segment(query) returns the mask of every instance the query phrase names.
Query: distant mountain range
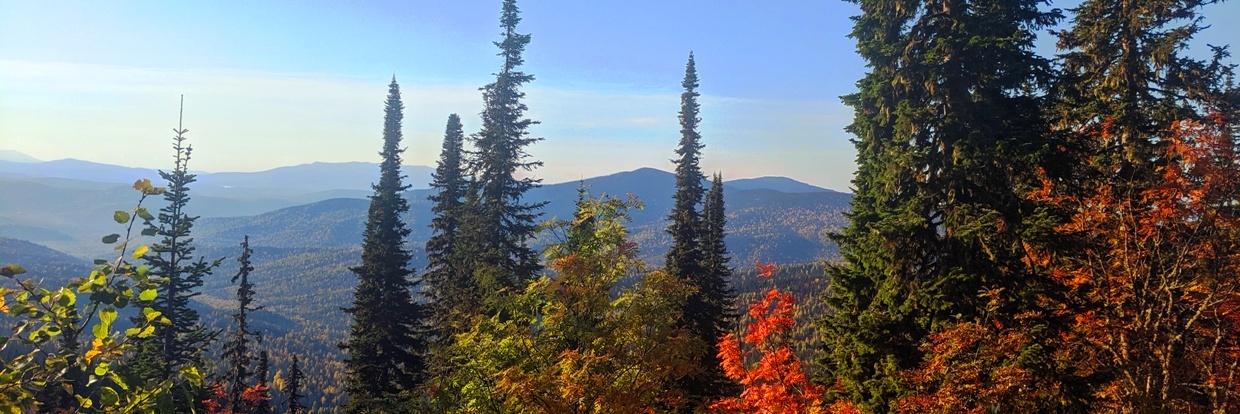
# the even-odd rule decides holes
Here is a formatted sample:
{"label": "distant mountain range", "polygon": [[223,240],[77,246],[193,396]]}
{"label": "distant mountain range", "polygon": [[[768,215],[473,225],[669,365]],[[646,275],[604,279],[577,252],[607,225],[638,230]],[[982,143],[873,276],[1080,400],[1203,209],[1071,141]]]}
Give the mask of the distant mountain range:
{"label": "distant mountain range", "polygon": [[[207,326],[223,329],[230,325],[235,289],[229,279],[236,272],[240,241],[248,234],[253,249],[251,281],[256,284],[258,302],[267,308],[254,316],[254,323],[264,332],[266,346],[279,361],[291,354],[302,355],[311,383],[334,384],[342,371],[340,350],[335,346],[346,338],[348,317],[339,310],[350,302],[356,278],[348,268],[360,264],[361,236],[368,207],[369,183],[379,172],[373,163],[314,163],[254,173],[203,174],[191,188],[190,214],[201,215],[193,230],[195,257],[226,260],[205,281],[193,303]],[[100,236],[124,230],[111,220],[113,211],[131,209],[138,196],[129,186],[135,179],[145,177],[162,184],[153,171],[70,160],[26,163],[2,159],[0,171],[0,263],[18,263],[30,270],[28,275],[54,286],[89,273],[91,258],[114,259],[117,252],[99,242]],[[781,281],[797,288],[799,295],[812,298],[825,287],[821,264],[839,257],[826,235],[844,225],[850,194],[830,191],[781,176],[726,181],[727,243],[737,272],[733,284],[745,299],[755,296],[765,283],[752,274],[754,260],[780,263]],[[548,201],[541,219],[571,218],[581,185],[593,195],[636,196],[646,208],[630,212],[629,231],[649,266],[660,267],[670,240],[665,231],[674,189],[674,176],[667,171],[646,168],[571,182],[545,185],[526,194],[530,201]],[[430,234],[430,190],[423,188],[405,192],[411,208],[405,220],[411,230],[410,245],[416,270],[426,267],[422,247]],[[323,395],[336,399],[341,391],[324,384]],[[429,167],[406,166],[406,173],[429,172]],[[145,205],[153,211],[164,203],[149,199]],[[141,238],[137,243],[153,244],[154,238]],[[536,244],[552,241],[545,235]]]}
{"label": "distant mountain range", "polygon": [[[197,172],[197,181],[192,188],[196,194],[219,197],[245,199],[295,199],[306,203],[305,196],[322,193],[321,197],[314,201],[337,197],[363,197],[370,192],[370,186],[378,175],[379,163],[351,162],[334,163],[316,162],[256,172],[223,172],[217,173]],[[9,151],[0,160],[0,179],[15,180],[31,180],[54,186],[77,188],[99,187],[98,183],[109,184],[129,184],[140,177],[160,181],[158,171],[153,169],[126,167],[73,159],[49,161],[22,161],[24,154]],[[402,168],[408,182],[415,189],[429,188],[433,167],[407,165]]]}
{"label": "distant mountain range", "polygon": [[[201,243],[226,245],[244,232],[260,243],[267,238],[289,247],[340,247],[357,245],[371,183],[378,174],[378,164],[355,162],[351,163],[311,163],[251,173],[201,173],[191,188],[190,212],[203,217],[195,234]],[[128,187],[136,178],[151,178],[158,186],[162,181],[155,170],[127,167],[67,159],[54,161],[23,162],[0,160],[0,231],[0,236],[38,242],[81,257],[92,257],[107,248],[97,243],[99,237],[117,230],[108,219],[113,211],[132,209],[137,195]],[[762,246],[781,260],[810,261],[831,253],[820,233],[835,224],[791,225],[776,222],[802,211],[830,211],[810,216],[819,221],[836,221],[850,196],[782,177],[762,177],[726,181],[725,186],[733,231],[729,244]],[[547,185],[529,192],[530,200],[547,200],[543,218],[571,216],[579,185],[586,184],[594,194],[624,195],[631,192],[646,204],[646,210],[631,212],[633,232],[654,258],[664,242],[662,219],[668,215],[674,180],[671,174],[651,167],[573,182]],[[424,166],[404,166],[413,188],[407,195],[412,207],[409,219],[415,243],[429,238],[428,182],[432,168]],[[163,205],[161,199],[146,201],[151,211]],[[7,159],[20,154],[7,151]]]}

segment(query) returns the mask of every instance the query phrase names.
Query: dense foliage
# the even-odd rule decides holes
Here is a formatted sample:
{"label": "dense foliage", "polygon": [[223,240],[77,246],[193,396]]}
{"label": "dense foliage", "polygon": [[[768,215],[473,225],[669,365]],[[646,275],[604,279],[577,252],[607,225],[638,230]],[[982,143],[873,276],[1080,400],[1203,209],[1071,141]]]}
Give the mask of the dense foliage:
{"label": "dense foliage", "polygon": [[[214,235],[229,243],[203,247],[191,238],[189,146],[179,125],[166,189],[138,180],[139,205],[112,214],[127,230],[102,238],[120,254],[89,269],[38,245],[0,238],[0,254],[17,263],[0,267],[0,319],[13,332],[0,337],[0,412],[194,412],[241,414],[357,412],[532,413],[688,412],[745,413],[1240,413],[1240,96],[1225,46],[1203,60],[1183,56],[1188,40],[1204,28],[1199,11],[1213,0],[1086,0],[1074,8],[1070,27],[1057,32],[1062,55],[1048,58],[1034,53],[1035,33],[1063,21],[1060,12],[1037,0],[861,0],[852,35],[870,70],[845,101],[855,110],[856,194],[792,194],[764,188],[725,192],[721,174],[703,176],[697,69],[692,52],[685,68],[675,175],[628,174],[666,182],[666,192],[647,200],[603,194],[581,182],[572,207],[547,201],[573,198],[565,186],[540,186],[528,148],[533,143],[522,90],[534,78],[521,70],[530,35],[517,32],[521,16],[514,0],[502,2],[501,69],[483,90],[480,132],[466,136],[460,116],[449,115],[431,191],[411,194],[401,176],[403,103],[394,77],[386,100],[381,170],[366,212],[351,200],[334,200],[244,219],[221,219]],[[775,267],[771,260],[824,256],[785,249],[780,239],[822,239],[831,228],[842,260]],[[253,248],[246,236],[236,263],[207,262],[200,257],[235,254],[236,239],[256,228],[274,241]],[[167,201],[156,218],[141,204],[152,194]],[[235,265],[236,277],[209,277]],[[140,236],[160,237],[151,247],[139,243]],[[731,267],[758,258],[757,269]],[[215,328],[231,334],[213,342]],[[544,208],[552,219],[536,224]]]}

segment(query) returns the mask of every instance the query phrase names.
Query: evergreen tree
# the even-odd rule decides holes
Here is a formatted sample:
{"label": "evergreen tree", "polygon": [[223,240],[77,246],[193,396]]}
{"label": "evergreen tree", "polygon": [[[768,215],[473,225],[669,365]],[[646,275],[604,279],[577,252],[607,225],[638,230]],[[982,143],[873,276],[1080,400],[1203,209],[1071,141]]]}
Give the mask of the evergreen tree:
{"label": "evergreen tree", "polygon": [[465,274],[458,242],[461,230],[463,206],[469,185],[462,162],[464,136],[460,119],[455,113],[448,117],[441,155],[430,186],[437,191],[427,198],[433,203],[431,210],[435,216],[431,222],[432,234],[425,247],[428,264],[422,279],[431,308],[434,333],[440,341],[450,339],[452,332],[462,329],[453,319],[454,311],[459,311],[469,304],[478,303],[479,299],[472,296],[478,293],[471,274]]}
{"label": "evergreen tree", "polygon": [[672,237],[672,244],[666,256],[666,270],[669,275],[688,281],[696,290],[688,299],[684,307],[680,326],[702,341],[703,348],[696,351],[700,371],[683,379],[678,385],[690,400],[690,405],[697,406],[717,397],[732,394],[735,388],[725,376],[713,346],[721,335],[730,330],[734,319],[734,295],[725,280],[719,280],[720,275],[712,274],[706,267],[706,225],[698,208],[703,201],[704,191],[702,184],[704,177],[700,170],[699,161],[703,146],[698,128],[700,106],[696,100],[700,95],[696,90],[699,85],[693,53],[690,53],[686,66],[680,112],[681,139],[676,153],[680,156],[675,162],[676,188],[668,232]]}
{"label": "evergreen tree", "polygon": [[[1053,196],[1072,220],[1060,237],[1078,242],[1080,247],[1058,251],[1054,263],[1063,273],[1086,276],[1070,282],[1070,308],[1089,318],[1074,319],[1068,343],[1076,345],[1069,364],[1090,375],[1088,395],[1095,401],[1094,409],[1118,412],[1224,412],[1228,382],[1208,373],[1213,369],[1210,356],[1230,340],[1225,323],[1206,310],[1211,302],[1198,300],[1230,287],[1214,278],[1214,272],[1226,272],[1232,246],[1230,230],[1218,232],[1234,209],[1233,203],[1211,204],[1209,187],[1223,182],[1206,176],[1228,170],[1234,148],[1234,132],[1225,140],[1224,151],[1213,152],[1209,125],[1235,122],[1240,94],[1231,84],[1234,66],[1225,63],[1228,48],[1211,46],[1213,57],[1201,60],[1183,56],[1189,41],[1203,29],[1201,9],[1215,0],[1086,0],[1076,7],[1072,28],[1058,33],[1064,72],[1057,89],[1056,120],[1071,140],[1060,156],[1076,167],[1055,178],[1056,191]],[[1195,260],[1208,260],[1210,265],[1196,265]]]}
{"label": "evergreen tree", "polygon": [[234,413],[242,413],[247,412],[244,407],[243,394],[249,386],[249,381],[252,374],[249,369],[253,360],[249,347],[250,339],[259,334],[249,329],[247,313],[262,309],[262,306],[252,306],[254,291],[254,285],[248,281],[249,273],[254,270],[250,260],[252,252],[248,243],[247,235],[241,244],[243,254],[238,258],[239,266],[238,273],[231,279],[231,283],[238,284],[237,295],[238,306],[237,312],[232,315],[237,324],[237,327],[228,343],[224,344],[223,357],[228,366],[225,376],[227,387],[228,403]]}
{"label": "evergreen tree", "polygon": [[413,301],[411,290],[414,286],[409,267],[411,256],[405,245],[409,232],[400,216],[409,210],[408,203],[400,193],[409,187],[402,183],[400,147],[403,110],[398,84],[393,76],[386,105],[380,182],[374,185],[362,247],[362,265],[350,269],[359,277],[352,306],[343,310],[352,317],[349,338],[341,346],[347,355],[345,362],[347,377],[345,387],[350,399],[345,411],[352,412],[383,411],[378,404],[390,403],[401,392],[413,389],[423,378],[423,356],[426,345],[423,326],[423,306]]}
{"label": "evergreen tree", "polygon": [[292,364],[289,370],[289,375],[282,390],[287,396],[287,407],[286,414],[299,414],[304,413],[307,407],[302,405],[301,400],[305,395],[300,394],[302,386],[302,382],[305,378],[304,374],[299,367],[298,355],[293,355],[292,360]]}
{"label": "evergreen tree", "polygon": [[701,138],[697,128],[700,119],[698,115],[700,108],[697,99],[700,94],[695,90],[699,85],[695,66],[694,55],[690,53],[682,86],[684,90],[681,96],[681,106],[679,117],[681,128],[681,138],[676,153],[680,158],[672,161],[676,164],[675,173],[676,181],[673,208],[669,217],[671,222],[667,231],[672,237],[672,243],[666,257],[667,272],[674,277],[690,278],[701,274],[702,252],[699,248],[702,226],[698,205],[702,203],[704,194],[702,183],[704,177],[700,170],[699,161],[703,146],[700,142]]}
{"label": "evergreen tree", "polygon": [[[921,362],[926,335],[960,320],[973,320],[991,307],[1007,325],[1045,292],[1036,285],[1040,275],[1026,261],[1023,237],[1051,232],[1052,224],[1021,196],[1031,183],[1039,149],[1047,146],[1048,128],[1040,112],[1041,99],[1029,92],[1046,89],[1051,65],[1033,53],[1034,32],[1057,21],[1056,13],[1040,10],[1038,0],[932,1],[856,0],[862,14],[854,18],[853,37],[870,70],[858,84],[860,91],[844,99],[856,112],[850,127],[858,153],[849,225],[834,237],[846,262],[828,269],[831,284],[826,300],[832,310],[823,325],[825,384],[837,388],[837,394],[875,413],[889,412],[897,398],[909,392],[900,374]],[[1036,344],[1015,364],[1035,363],[1044,357]]]}
{"label": "evergreen tree", "polygon": [[[195,260],[191,234],[192,226],[198,217],[187,215],[185,208],[189,201],[189,185],[196,181],[196,175],[187,171],[192,150],[184,135],[188,130],[179,122],[174,139],[174,168],[170,171],[159,171],[160,176],[168,182],[167,189],[163,194],[167,205],[161,208],[158,217],[159,226],[156,234],[163,239],[152,246],[147,259],[152,273],[166,279],[161,285],[154,303],[144,304],[160,312],[170,322],[166,325],[157,325],[156,332],[150,339],[141,342],[131,371],[143,381],[172,379],[181,368],[188,365],[201,366],[202,352],[213,339],[216,333],[210,332],[200,323],[198,312],[190,307],[190,300],[201,293],[194,291],[203,284],[203,278],[222,262],[222,258],[209,263],[201,258]],[[191,406],[198,406],[201,398],[184,398],[185,392],[174,392],[178,410],[190,411]]]}
{"label": "evergreen tree", "polygon": [[259,354],[256,368],[254,373],[256,380],[255,386],[250,389],[250,393],[256,393],[249,398],[253,414],[272,414],[271,399],[269,388],[267,381],[269,370],[269,358],[267,350],[262,350]]}
{"label": "evergreen tree", "polygon": [[1226,46],[1211,46],[1213,58],[1201,60],[1181,56],[1188,42],[1203,29],[1199,12],[1201,8],[1219,0],[1140,0],[1133,2],[1114,0],[1087,0],[1072,10],[1075,15],[1071,29],[1058,33],[1065,73],[1060,82],[1062,125],[1068,130],[1076,130],[1086,125],[1109,120],[1114,141],[1107,144],[1114,160],[1125,162],[1128,175],[1148,180],[1155,151],[1153,146],[1174,121],[1188,119],[1201,120],[1204,116],[1203,109],[1214,109],[1234,115],[1240,97],[1227,84],[1233,75],[1232,66],[1222,61],[1229,56]]}
{"label": "evergreen tree", "polygon": [[485,108],[481,114],[482,130],[471,137],[475,151],[471,152],[468,168],[473,180],[466,200],[470,223],[465,228],[471,245],[467,247],[472,258],[467,274],[473,274],[482,291],[478,297],[491,301],[493,292],[517,290],[541,270],[536,251],[527,244],[537,231],[536,221],[545,202],[533,203],[522,202],[527,191],[538,186],[542,180],[516,177],[518,170],[529,172],[543,163],[530,160],[525,148],[542,139],[529,137],[528,128],[538,122],[525,118],[526,105],[522,101],[525,95],[520,88],[533,80],[533,76],[519,70],[523,62],[522,53],[530,41],[530,34],[517,34],[517,26],[521,20],[515,0],[504,0],[501,18],[502,40],[496,43],[504,62],[494,81],[482,88]]}
{"label": "evergreen tree", "polygon": [[736,292],[730,285],[732,270],[729,264],[730,259],[725,240],[726,213],[724,199],[722,174],[716,173],[713,178],[711,188],[707,193],[703,206],[704,231],[701,244],[704,256],[703,269],[705,271],[702,285],[703,297],[707,299],[708,314],[717,315],[714,321],[716,330],[722,335],[732,331],[737,312],[735,303]]}

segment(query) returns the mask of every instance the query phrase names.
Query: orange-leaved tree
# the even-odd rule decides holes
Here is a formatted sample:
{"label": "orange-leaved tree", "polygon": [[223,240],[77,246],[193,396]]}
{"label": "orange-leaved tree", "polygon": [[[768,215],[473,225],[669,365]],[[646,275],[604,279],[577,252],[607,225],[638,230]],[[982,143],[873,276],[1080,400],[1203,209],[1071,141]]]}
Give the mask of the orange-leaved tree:
{"label": "orange-leaved tree", "polygon": [[1114,141],[1110,121],[1083,131],[1086,159],[1094,159],[1085,179],[1049,181],[1040,195],[1071,214],[1058,231],[1081,241],[1077,250],[1053,253],[1053,274],[1069,291],[1070,329],[1065,330],[1063,357],[1085,378],[1093,378],[1094,411],[1108,412],[1240,412],[1240,323],[1240,222],[1240,156],[1236,153],[1235,122],[1217,114],[1200,121],[1183,121],[1173,124],[1148,167],[1135,166],[1112,154],[1105,143]]}
{"label": "orange-leaved tree", "polygon": [[[721,363],[725,375],[741,384],[743,390],[739,396],[721,399],[711,404],[710,408],[717,413],[798,413],[821,412],[821,398],[824,391],[821,386],[811,383],[792,347],[788,334],[794,326],[795,303],[792,294],[772,287],[763,297],[750,305],[748,312],[752,320],[742,340],[735,332],[723,336],[718,344]],[[774,273],[774,264],[763,264],[758,261],[757,265],[761,272],[760,277],[768,278]],[[757,365],[747,366],[746,359],[757,359]],[[847,408],[836,405],[830,409],[843,412]]]}

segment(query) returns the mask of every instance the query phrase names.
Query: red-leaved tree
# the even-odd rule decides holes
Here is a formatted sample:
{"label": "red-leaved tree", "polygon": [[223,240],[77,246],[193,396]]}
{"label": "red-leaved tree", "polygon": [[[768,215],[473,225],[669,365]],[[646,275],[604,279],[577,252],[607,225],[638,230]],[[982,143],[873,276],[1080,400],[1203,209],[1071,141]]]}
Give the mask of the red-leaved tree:
{"label": "red-leaved tree", "polygon": [[[744,389],[738,397],[722,399],[711,404],[710,408],[716,413],[799,413],[820,412],[820,400],[824,389],[810,381],[792,348],[788,335],[795,323],[793,317],[795,306],[792,294],[772,287],[763,298],[750,305],[749,314],[753,319],[742,341],[734,332],[722,337],[718,345],[721,362],[725,375],[741,384]],[[768,278],[773,274],[774,264],[756,264],[763,273],[759,276]],[[751,356],[759,362],[749,368],[744,361]]]}

